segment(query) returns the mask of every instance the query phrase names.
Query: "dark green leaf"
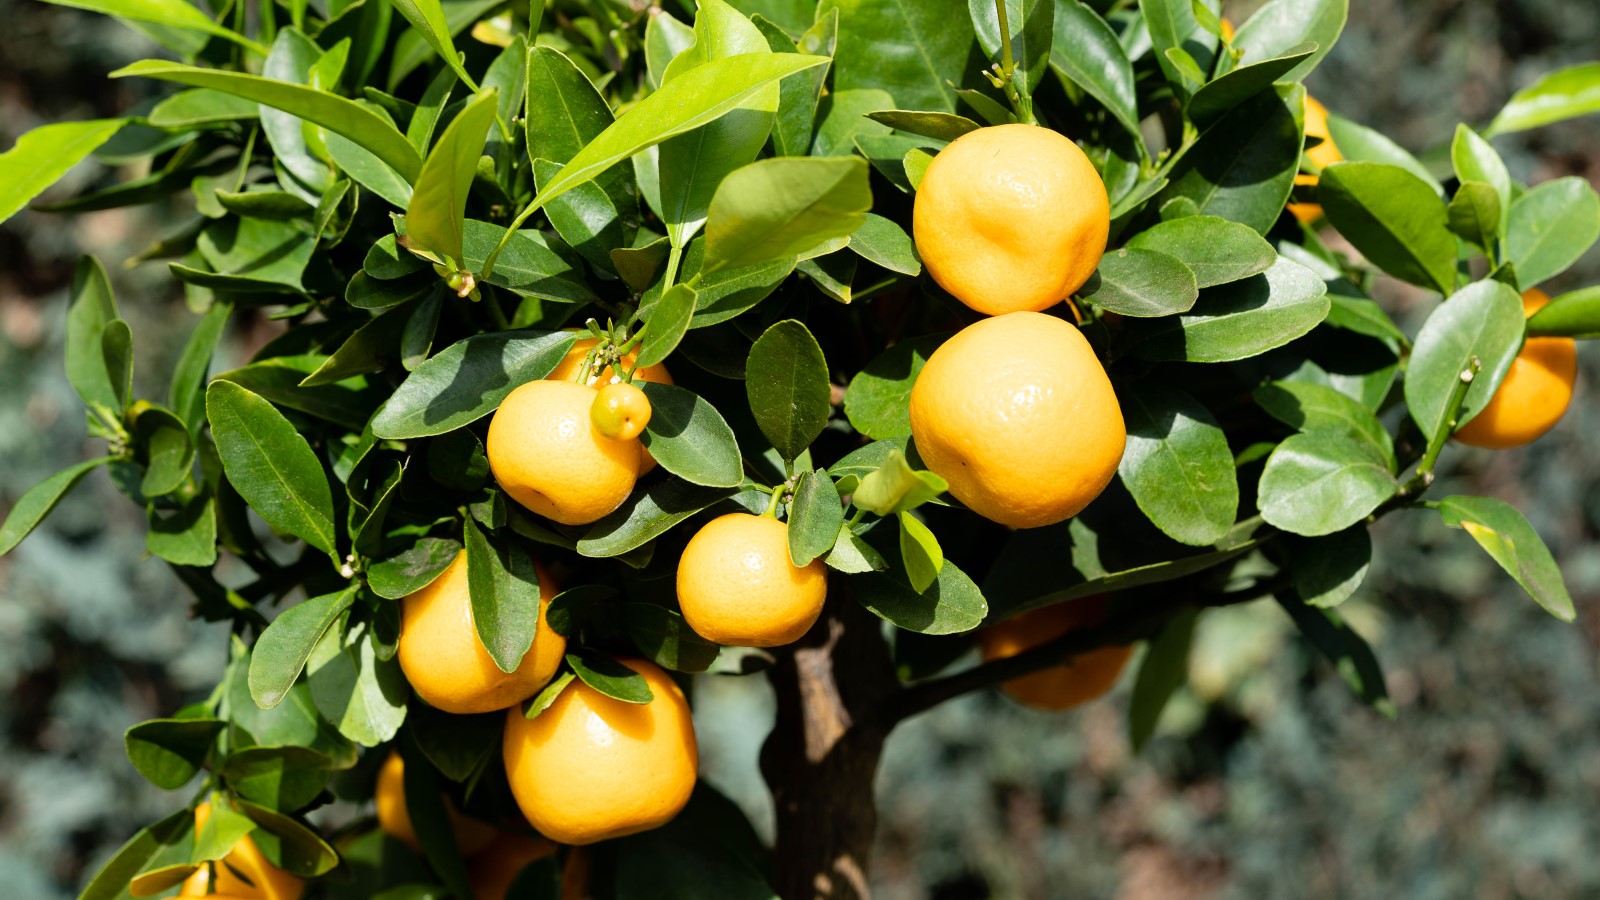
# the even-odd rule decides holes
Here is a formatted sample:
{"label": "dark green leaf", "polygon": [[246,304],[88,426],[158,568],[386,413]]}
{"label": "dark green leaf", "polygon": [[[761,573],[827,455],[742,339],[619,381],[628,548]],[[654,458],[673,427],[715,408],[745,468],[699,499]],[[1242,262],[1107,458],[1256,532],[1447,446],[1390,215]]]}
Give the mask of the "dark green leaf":
{"label": "dark green leaf", "polygon": [[414,703],[408,713],[407,730],[429,762],[444,776],[455,782],[466,782],[476,774],[491,755],[498,753],[504,716],[500,711],[478,715],[459,715],[444,713],[424,703]]}
{"label": "dark green leaf", "polygon": [[163,496],[177,490],[190,476],[195,453],[189,430],[174,414],[160,407],[150,406],[139,413],[134,429],[135,441],[142,451],[146,471],[140,485],[140,493],[147,498]]}
{"label": "dark green leaf", "polygon": [[646,704],[655,698],[643,676],[618,661],[591,651],[580,650],[566,654],[567,663],[584,683],[607,697],[633,704]]}
{"label": "dark green leaf", "polygon": [[1463,529],[1540,605],[1557,618],[1569,622],[1575,619],[1574,605],[1555,560],[1538,534],[1518,510],[1502,501],[1486,497],[1451,496],[1439,504],[1440,515],[1447,526]]}
{"label": "dark green leaf", "polygon": [[[1010,50],[1017,69],[1012,77],[1015,88],[1024,95],[1029,95],[1040,85],[1051,61],[1056,0],[1005,0],[1007,9],[1007,23],[1011,32]],[[1002,43],[995,0],[969,0],[969,10],[980,45],[993,61],[1000,62]]]}
{"label": "dark green leaf", "polygon": [[829,415],[830,384],[827,363],[815,339],[801,322],[790,319],[778,323],[766,330],[753,346],[747,364],[746,388],[752,412],[764,435],[788,462],[797,458],[823,430]]}
{"label": "dark green leaf", "polygon": [[1239,493],[1233,458],[1226,436],[1208,409],[1185,393],[1149,384],[1119,390],[1129,438],[1118,469],[1123,482],[1142,512],[1164,533],[1182,543],[1199,546],[1215,543],[1226,535],[1234,523],[1238,511]]}
{"label": "dark green leaf", "polygon": [[269,525],[294,535],[330,555],[335,552],[332,497],[322,466],[300,432],[266,400],[233,382],[219,380],[212,383],[206,394],[207,414],[228,481]]}
{"label": "dark green leaf", "polygon": [[1113,30],[1099,14],[1079,0],[1057,0],[1055,5],[1050,63],[1060,76],[1081,88],[1108,110],[1131,136],[1139,137],[1134,74],[1126,53]]}
{"label": "dark green leaf", "polygon": [[971,630],[979,625],[988,614],[988,607],[982,593],[967,575],[952,562],[946,561],[939,569],[936,581],[924,592],[917,592],[897,577],[888,573],[865,574],[852,579],[858,601],[870,611],[902,628],[924,634],[952,634]]}
{"label": "dark green leaf", "polygon": [[843,510],[838,492],[832,479],[823,469],[803,474],[797,486],[789,510],[787,528],[789,557],[794,566],[802,567],[833,549],[844,523]]}
{"label": "dark green leaf", "polygon": [[869,112],[866,117],[900,131],[932,138],[938,142],[948,142],[983,127],[962,115],[939,111],[903,110],[894,109]]}
{"label": "dark green leaf", "polygon": [[7,554],[43,520],[60,500],[90,471],[100,465],[112,461],[112,457],[103,457],[82,462],[56,473],[32,487],[17,500],[0,526],[0,556]]}
{"label": "dark green leaf", "polygon": [[421,538],[398,554],[369,563],[366,574],[369,587],[379,596],[391,600],[403,598],[431,583],[451,564],[463,548],[455,539],[429,536]]}
{"label": "dark green leaf", "polygon": [[269,709],[278,705],[299,677],[314,647],[328,630],[353,603],[355,596],[355,586],[303,601],[283,611],[260,636],[250,658],[248,681],[251,696],[260,708]]}
{"label": "dark green leaf", "polygon": [[107,324],[119,317],[108,275],[97,258],[86,255],[79,258],[74,273],[67,319],[65,358],[67,375],[76,392],[91,409],[98,405],[109,410],[119,405],[105,361],[102,338]]}
{"label": "dark green leaf", "polygon": [[[1471,419],[1489,402],[1522,345],[1524,327],[1521,301],[1513,289],[1494,281],[1480,281],[1463,289],[1431,313],[1418,335],[1405,376],[1404,393],[1411,415],[1425,435],[1432,435],[1450,419],[1461,425]],[[1447,408],[1452,389],[1475,357],[1482,365],[1467,393],[1462,411]]]}
{"label": "dark green leaf", "polygon": [[125,745],[128,758],[143,777],[164,790],[176,790],[187,784],[203,766],[218,734],[226,727],[226,723],[213,718],[157,719],[134,725],[125,733]]}
{"label": "dark green leaf", "polygon": [[1456,242],[1448,228],[1447,208],[1428,185],[1406,169],[1382,163],[1348,162],[1334,164],[1322,172],[1317,195],[1330,222],[1367,258],[1393,276],[1448,295],[1455,284]]}
{"label": "dark green leaf", "polygon": [[175,367],[169,391],[169,406],[190,430],[197,433],[204,416],[204,390],[212,357],[231,316],[232,304],[218,299],[205,313],[186,342]]}
{"label": "dark green leaf", "polygon": [[1355,437],[1329,433],[1301,434],[1284,439],[1268,458],[1258,488],[1259,504],[1264,521],[1287,532],[1307,536],[1319,536],[1343,530],[1362,520],[1397,491],[1399,486],[1380,448]]}
{"label": "dark green leaf", "polygon": [[[553,238],[532,229],[516,232],[505,245],[488,283],[511,291],[519,295],[563,302],[587,302],[596,298],[573,263],[565,258],[552,247]],[[465,222],[464,246],[464,264],[468,270],[477,272],[505,234],[505,229],[493,224],[470,219]]]}
{"label": "dark green leaf", "polygon": [[845,393],[844,409],[853,427],[861,433],[878,440],[910,435],[909,400],[911,390],[927,358],[948,335],[933,335],[898,342],[871,362],[855,375]]}
{"label": "dark green leaf", "polygon": [[1194,201],[1199,213],[1233,220],[1265,234],[1281,213],[1288,198],[1298,166],[1301,130],[1289,105],[1276,91],[1263,91],[1235,107],[1200,137],[1173,169],[1169,182],[1159,195],[1161,204],[1182,196]]}
{"label": "dark green leaf", "polygon": [[673,477],[650,486],[648,490],[633,492],[623,505],[593,525],[586,536],[576,543],[579,554],[591,557],[612,557],[621,555],[641,546],[690,516],[736,493],[731,489],[701,487]]}
{"label": "dark green leaf", "polygon": [[1313,43],[1285,50],[1283,55],[1270,58],[1255,57],[1251,64],[1230,71],[1202,87],[1189,101],[1186,111],[1195,126],[1203,130],[1218,121],[1229,111],[1251,97],[1270,88],[1288,72],[1313,55],[1317,49]]}
{"label": "dark green leaf", "polygon": [[1350,528],[1321,537],[1295,540],[1291,545],[1290,575],[1297,595],[1313,607],[1332,607],[1344,602],[1357,590],[1365,576],[1371,560],[1371,539],[1366,525],[1359,524]]}
{"label": "dark green leaf", "polygon": [[1134,236],[1126,243],[1128,248],[1155,251],[1177,258],[1193,272],[1198,288],[1205,288],[1237,281],[1265,271],[1275,262],[1276,254],[1271,245],[1256,232],[1240,224],[1215,217],[1195,215],[1183,217],[1160,223]]}
{"label": "dark green leaf", "polygon": [[1132,353],[1147,359],[1222,362],[1253,357],[1302,336],[1324,320],[1330,307],[1326,284],[1310,270],[1281,256],[1267,271],[1259,275],[1203,291],[1192,312],[1179,317],[1151,320],[1132,335]]}
{"label": "dark green leaf", "polygon": [[413,308],[408,305],[383,313],[365,322],[314,371],[301,382],[299,386],[308,387],[337,383],[352,376],[381,371],[397,357],[401,337]]}
{"label": "dark green leaf", "polygon": [[1168,700],[1177,689],[1187,682],[1190,650],[1198,612],[1191,610],[1179,614],[1167,623],[1156,637],[1149,642],[1134,684],[1127,714],[1130,745],[1135,753],[1139,753],[1153,734]]}
{"label": "dark green leaf", "polygon": [[679,613],[656,604],[636,602],[622,604],[623,621],[629,636],[641,653],[659,665],[673,671],[692,673],[702,672],[711,666],[720,650],[719,646],[702,638],[691,629]]}
{"label": "dark green leaf", "polygon": [[1344,621],[1335,610],[1312,608],[1291,592],[1282,592],[1275,597],[1308,641],[1332,664],[1358,697],[1388,718],[1395,718],[1395,706],[1387,695],[1383,672],[1368,643]]}
{"label": "dark green leaf", "polygon": [[330,385],[300,387],[300,383],[326,360],[321,354],[290,357],[275,357],[215,375],[215,379],[232,382],[257,394],[280,406],[309,414],[338,424],[352,431],[360,431],[384,396],[382,390],[359,376]]}
{"label": "dark green leaf", "polygon": [[1165,253],[1149,249],[1124,248],[1108,252],[1101,260],[1095,273],[1079,292],[1083,299],[1106,310],[1133,317],[1160,317],[1186,312],[1193,308],[1199,296],[1195,273],[1181,260]]}
{"label": "dark green leaf", "polygon": [[240,798],[235,800],[237,808],[260,827],[252,836],[265,857],[274,865],[302,878],[313,878],[332,870],[339,862],[338,854],[314,830],[292,817]]}
{"label": "dark green leaf", "polygon": [[531,558],[518,543],[510,543],[496,548],[469,517],[464,524],[464,540],[472,618],[480,641],[502,672],[515,673],[533,643],[537,629],[540,595],[538,575]]}
{"label": "dark green leaf", "polygon": [[172,847],[192,839],[194,834],[194,822],[192,810],[185,808],[135,833],[95,875],[79,896],[79,900],[117,900],[129,896],[127,892],[131,880],[150,865],[151,861]]}
{"label": "dark green leaf", "polygon": [[115,409],[125,410],[131,398],[134,360],[133,355],[131,330],[123,319],[113,319],[106,323],[101,335],[101,347],[105,371],[109,377]]}
{"label": "dark green leaf", "polygon": [[477,335],[451,345],[420,366],[403,382],[373,421],[373,430],[380,438],[405,439],[442,434],[473,422],[492,412],[512,390],[524,383],[545,377],[564,357],[576,339],[571,332],[520,331]]}
{"label": "dark green leaf", "polygon": [[231,789],[243,798],[279,812],[291,812],[306,806],[320,794],[329,782],[331,761],[319,753],[304,747],[291,746],[245,748],[230,754],[220,774]]}
{"label": "dark green leaf", "polygon": [[201,491],[181,501],[177,510],[169,512],[160,509],[153,505],[149,509],[149,529],[146,535],[146,548],[150,553],[175,565],[209,567],[217,561],[217,528],[216,509],[209,491]]}
{"label": "dark green leaf", "polygon": [[975,38],[965,0],[920,0],[914,4],[892,0],[825,0],[819,8],[819,16],[839,10],[838,39],[834,70],[834,90],[881,89],[891,93],[894,103],[874,107],[955,111],[955,99],[949,84],[962,84]]}
{"label": "dark green leaf", "polygon": [[1180,72],[1184,67],[1174,61],[1174,57],[1189,59],[1189,67],[1194,70],[1188,75],[1186,90],[1192,90],[1205,80],[1203,72],[1210,72],[1217,47],[1218,37],[1201,29],[1194,13],[1191,0],[1141,0],[1138,4],[1146,23],[1157,60],[1168,81],[1179,87],[1185,87],[1186,79]]}
{"label": "dark green leaf", "polygon": [[676,348],[690,325],[696,307],[697,293],[690,285],[681,283],[673,286],[651,308],[646,320],[645,329],[636,360],[637,367],[652,366],[664,361]]}
{"label": "dark green leaf", "polygon": [[651,383],[640,384],[651,403],[653,412],[641,440],[661,467],[691,483],[711,487],[737,487],[743,480],[741,457],[734,433],[712,404],[690,391],[670,385]]}

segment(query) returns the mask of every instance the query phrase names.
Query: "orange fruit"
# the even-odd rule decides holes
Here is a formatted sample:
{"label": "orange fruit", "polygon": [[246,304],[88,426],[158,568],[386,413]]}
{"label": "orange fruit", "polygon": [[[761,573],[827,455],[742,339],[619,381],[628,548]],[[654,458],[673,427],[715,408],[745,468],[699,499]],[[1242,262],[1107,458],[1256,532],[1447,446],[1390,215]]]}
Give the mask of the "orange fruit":
{"label": "orange fruit", "polygon": [[942,149],[928,167],[915,198],[913,217],[914,240],[925,266],[941,287],[970,307],[985,314],[1043,310],[1065,299],[1092,275],[1105,249],[1109,230],[1109,202],[1103,182],[1091,162],[1072,140],[1057,132],[1034,125],[1010,124],[969,131]]}
{"label": "orange fruit", "polygon": [[591,409],[599,392],[594,388],[570,382],[543,380],[523,384],[507,396],[495,413],[488,432],[486,449],[491,471],[502,489],[520,504],[539,515],[570,526],[591,523],[617,509],[631,493],[641,469],[643,446],[635,439],[624,440],[605,436],[592,424]]}
{"label": "orange fruit", "polygon": [[[565,381],[574,381],[579,368],[585,361],[589,352],[599,343],[594,337],[586,337],[578,340],[552,372],[546,376],[546,380]],[[675,383],[663,363],[636,369],[633,379],[669,385]],[[591,375],[586,382],[590,386],[599,387],[621,381],[620,373],[609,367],[597,375]],[[625,367],[633,364],[637,357],[637,350],[624,355],[622,360]],[[582,329],[566,329],[576,333],[587,333]]]}
{"label": "orange fruit", "polygon": [[916,379],[910,398],[910,418],[915,446],[928,468],[948,481],[950,493],[980,515],[1013,528],[1039,527],[1062,521],[1078,513],[1103,491],[1117,470],[1127,437],[1119,404],[1106,373],[1079,329],[1060,319],[1034,312],[1017,312],[979,321],[956,334],[933,353]]}
{"label": "orange fruit", "polygon": [[[1023,705],[1053,711],[1070,709],[1102,696],[1110,690],[1130,657],[1133,648],[1127,646],[1099,648],[1080,655],[1066,663],[1006,682],[1001,689]],[[1098,595],[1056,604],[1021,614],[984,629],[978,634],[981,653],[985,661],[1006,658],[1063,636],[1074,630],[1092,626],[1105,619],[1106,597]]]}
{"label": "orange fruit", "polygon": [[[406,803],[404,789],[404,761],[398,752],[391,752],[380,769],[375,790],[376,817],[381,831],[405,844],[418,853],[421,849]],[[445,807],[457,845],[463,854],[469,855],[482,849],[495,838],[496,830],[492,826],[457,812],[449,798],[444,798]]]}
{"label": "orange fruit", "polygon": [[[203,865],[184,881],[179,893],[181,897],[211,896],[244,900],[299,900],[306,888],[303,880],[277,867],[267,860],[251,836],[247,835],[238,841],[227,855],[212,865]],[[211,812],[209,803],[203,802],[194,808],[196,835],[200,833]],[[214,868],[216,878],[214,884],[211,875]]]}
{"label": "orange fruit", "polygon": [[[1472,446],[1501,450],[1527,444],[1547,433],[1562,417],[1572,400],[1577,373],[1576,343],[1573,339],[1561,337],[1529,337],[1508,371],[1506,377],[1482,411],[1455,432],[1455,439]],[[1523,293],[1524,316],[1530,316],[1550,301],[1548,295],[1535,287]]]}
{"label": "orange fruit", "polygon": [[548,840],[537,836],[507,832],[501,832],[486,846],[474,854],[468,862],[469,879],[476,900],[504,900],[509,890],[522,870],[532,862],[554,855],[558,847]]}
{"label": "orange fruit", "polygon": [[1231,43],[1235,36],[1236,30],[1232,23],[1228,18],[1224,17],[1219,21],[1220,29],[1220,34],[1223,40]]}
{"label": "orange fruit", "polygon": [[[1305,151],[1306,156],[1320,168],[1325,168],[1344,159],[1332,139],[1328,126],[1328,109],[1307,93],[1305,100],[1304,125],[1307,138],[1322,138],[1321,142]],[[1302,223],[1311,224],[1322,216],[1322,207],[1315,203],[1289,203],[1287,209]],[[1317,175],[1303,173],[1295,175],[1295,185],[1316,185],[1319,180]]]}
{"label": "orange fruit", "polygon": [[582,845],[652,829],[669,822],[688,801],[697,777],[697,744],[689,706],[682,692],[664,670],[645,660],[625,659],[618,661],[642,675],[654,695],[648,704],[632,704],[608,697],[575,679],[546,710],[530,721],[519,707],[508,710],[502,750],[508,780],[520,809],[538,832],[559,843]]}
{"label": "orange fruit", "polygon": [[468,586],[466,556],[464,550],[436,580],[401,600],[402,627],[397,654],[404,675],[421,698],[437,708],[453,714],[487,713],[514,705],[538,692],[550,679],[564,656],[566,640],[547,625],[544,613],[558,588],[549,572],[536,563],[540,592],[539,618],[534,641],[514,673],[503,672],[482,645],[473,622]]}
{"label": "orange fruit", "polygon": [[725,514],[704,525],[691,539],[680,558],[676,579],[677,597],[686,622],[701,636],[717,643],[734,646],[771,647],[791,643],[805,633],[817,620],[827,595],[826,567],[819,558],[800,568],[793,565],[788,554],[788,525],[773,518],[742,513]]}
{"label": "orange fruit", "polygon": [[631,383],[613,383],[600,388],[591,409],[591,418],[596,428],[605,436],[623,440],[636,439],[641,435],[651,419],[653,410],[647,397],[641,389]]}

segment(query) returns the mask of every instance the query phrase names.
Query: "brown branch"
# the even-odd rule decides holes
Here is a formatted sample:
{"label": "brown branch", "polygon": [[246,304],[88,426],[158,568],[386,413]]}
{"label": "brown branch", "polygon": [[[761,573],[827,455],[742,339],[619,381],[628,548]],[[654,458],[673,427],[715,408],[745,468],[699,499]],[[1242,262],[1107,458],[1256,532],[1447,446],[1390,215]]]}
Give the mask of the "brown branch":
{"label": "brown branch", "polygon": [[1175,590],[1170,599],[1140,605],[1098,625],[1075,631],[1012,656],[987,662],[946,676],[929,679],[908,686],[890,698],[878,712],[890,728],[906,719],[963,694],[981,690],[1064,663],[1079,655],[1104,647],[1124,645],[1151,637],[1176,615],[1188,609],[1214,608],[1248,602],[1266,597],[1285,586],[1286,582],[1278,577],[1246,590],[1195,598]]}

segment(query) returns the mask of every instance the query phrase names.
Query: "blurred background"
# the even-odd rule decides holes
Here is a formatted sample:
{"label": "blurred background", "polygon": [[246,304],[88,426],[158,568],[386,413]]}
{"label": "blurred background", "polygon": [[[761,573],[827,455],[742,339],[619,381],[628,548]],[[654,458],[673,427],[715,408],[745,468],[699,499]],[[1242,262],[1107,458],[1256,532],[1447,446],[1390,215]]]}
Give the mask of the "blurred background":
{"label": "blurred background", "polygon": [[[1555,898],[1600,896],[1600,480],[1600,346],[1585,347],[1577,401],[1557,430],[1528,449],[1497,453],[1451,448],[1439,491],[1493,494],[1521,508],[1550,543],[1578,603],[1577,626],[1562,625],[1535,606],[1460,532],[1446,532],[1432,515],[1392,516],[1380,525],[1371,575],[1344,612],[1375,646],[1400,715],[1392,723],[1359,704],[1270,602],[1214,611],[1201,620],[1190,677],[1142,757],[1132,757],[1124,732],[1128,680],[1108,700],[1066,716],[1031,712],[994,695],[965,698],[909,723],[891,739],[879,780],[881,827],[875,879],[882,898],[1369,898]],[[122,731],[204,695],[225,663],[226,632],[188,618],[188,595],[160,562],[145,558],[143,515],[96,472],[0,568],[0,895],[33,900],[68,898],[130,832],[184,802],[144,783],[122,756]],[[1329,107],[1425,155],[1447,143],[1458,120],[1482,126],[1513,91],[1552,69],[1600,56],[1600,4],[1592,0],[1355,0],[1344,38],[1307,84]],[[169,225],[147,211],[112,211],[67,218],[26,211],[0,227],[0,512],[40,478],[90,453],[81,408],[61,369],[66,292],[76,255],[91,251],[107,261],[134,334],[140,383],[161,385],[193,320],[163,265],[120,267]],[[0,0],[0,149],[38,123],[119,114],[155,83],[102,80],[105,72],[155,51],[147,39],[100,16],[26,0]],[[762,679],[702,679],[697,691],[706,778],[740,802],[768,835],[770,808],[754,756],[772,716]],[[1600,186],[1600,116],[1495,140],[1516,178],[1532,183],[1575,173]],[[1547,288],[1551,294],[1600,281],[1600,253],[1594,252]],[[1387,282],[1379,298],[1414,329],[1421,299]],[[50,196],[63,197],[109,173],[87,162]],[[1258,2],[1227,3],[1226,12],[1239,23]]]}

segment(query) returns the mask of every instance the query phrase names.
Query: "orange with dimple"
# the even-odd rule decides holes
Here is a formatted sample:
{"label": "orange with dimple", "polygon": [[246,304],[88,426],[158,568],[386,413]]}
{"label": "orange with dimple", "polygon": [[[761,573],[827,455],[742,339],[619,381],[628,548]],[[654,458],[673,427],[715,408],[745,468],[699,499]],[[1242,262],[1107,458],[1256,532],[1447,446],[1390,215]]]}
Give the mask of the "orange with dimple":
{"label": "orange with dimple", "polygon": [[[1493,397],[1480,413],[1455,432],[1454,437],[1465,444],[1492,449],[1502,449],[1525,445],[1539,438],[1555,426],[1571,403],[1577,374],[1577,354],[1575,340],[1562,337],[1528,337]],[[1523,294],[1524,315],[1531,316],[1551,300],[1542,290],[1533,287]]]}

